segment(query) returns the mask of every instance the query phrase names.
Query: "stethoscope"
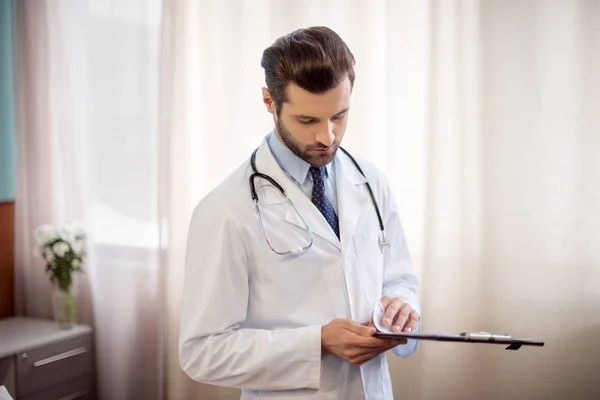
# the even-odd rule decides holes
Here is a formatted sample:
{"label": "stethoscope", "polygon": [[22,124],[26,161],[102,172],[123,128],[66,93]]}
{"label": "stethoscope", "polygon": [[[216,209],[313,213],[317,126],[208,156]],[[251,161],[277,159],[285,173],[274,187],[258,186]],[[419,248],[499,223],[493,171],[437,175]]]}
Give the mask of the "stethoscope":
{"label": "stethoscope", "polygon": [[[267,175],[257,171],[255,160],[258,148],[252,153],[251,160],[251,165],[253,172],[249,178],[250,189],[252,198],[254,201],[261,228],[266,241],[270,249],[277,254],[282,255],[292,254],[297,255],[306,251],[311,248],[314,243],[314,235],[312,230],[304,218],[298,210],[292,201],[287,195],[282,187],[274,179]],[[266,232],[259,205],[259,199],[255,187],[254,179],[258,177],[262,178],[268,181],[279,190],[286,201],[292,208],[299,217],[311,236],[308,245],[295,247],[287,251],[281,252],[276,250],[272,245]],[[380,232],[379,243],[381,250],[390,243],[386,237],[384,226],[379,208],[371,187],[367,179],[366,185],[379,220]],[[341,147],[339,148],[348,156],[362,176],[367,178],[354,158],[344,149]]]}

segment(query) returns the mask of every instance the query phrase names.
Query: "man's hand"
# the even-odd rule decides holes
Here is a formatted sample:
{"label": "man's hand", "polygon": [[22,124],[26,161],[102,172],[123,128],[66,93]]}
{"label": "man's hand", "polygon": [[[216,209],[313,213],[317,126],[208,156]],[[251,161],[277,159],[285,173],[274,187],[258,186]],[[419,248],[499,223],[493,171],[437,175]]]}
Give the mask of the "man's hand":
{"label": "man's hand", "polygon": [[419,320],[418,314],[412,309],[410,305],[399,298],[392,298],[388,296],[381,297],[381,302],[385,309],[385,313],[382,319],[383,326],[392,326],[392,332],[410,332],[417,328]]}
{"label": "man's hand", "polygon": [[333,354],[355,366],[359,366],[372,359],[382,353],[404,342],[402,339],[395,340],[372,337],[375,332],[375,328],[366,324],[360,324],[348,319],[339,318],[332,321],[328,324],[322,327],[321,339],[323,354]]}

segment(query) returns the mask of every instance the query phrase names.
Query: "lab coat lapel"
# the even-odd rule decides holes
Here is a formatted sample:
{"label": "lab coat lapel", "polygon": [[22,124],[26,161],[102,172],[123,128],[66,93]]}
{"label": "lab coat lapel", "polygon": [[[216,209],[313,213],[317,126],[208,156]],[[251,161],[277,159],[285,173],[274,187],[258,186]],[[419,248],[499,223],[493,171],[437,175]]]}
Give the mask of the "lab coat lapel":
{"label": "lab coat lapel", "polygon": [[352,162],[347,155],[340,151],[336,157],[335,170],[339,216],[340,232],[342,248],[342,252],[345,251],[357,228],[361,216],[365,209],[369,200],[369,195],[365,184],[367,181]]}
{"label": "lab coat lapel", "polygon": [[[321,213],[306,195],[285,173],[281,168],[273,156],[266,141],[264,139],[256,155],[256,162],[258,171],[271,176],[284,190],[315,235],[319,236],[333,245],[339,250],[341,249],[341,244],[334,232]],[[273,186],[266,181],[258,178],[255,181],[257,190],[261,192],[259,195],[259,203],[262,207],[265,203],[270,205],[277,204],[286,203],[285,198],[281,195],[277,189],[269,188],[262,188],[263,185]],[[285,218],[287,222],[302,229],[306,229],[305,224],[293,208],[288,205],[286,211]],[[264,203],[260,198],[261,194],[264,196]]]}

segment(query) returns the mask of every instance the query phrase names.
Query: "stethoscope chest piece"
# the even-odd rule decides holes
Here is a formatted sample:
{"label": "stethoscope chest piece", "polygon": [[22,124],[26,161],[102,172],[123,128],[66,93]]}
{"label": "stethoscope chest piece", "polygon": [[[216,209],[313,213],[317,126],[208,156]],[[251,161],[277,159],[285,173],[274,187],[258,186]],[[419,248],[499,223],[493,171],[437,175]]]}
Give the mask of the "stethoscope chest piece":
{"label": "stethoscope chest piece", "polygon": [[380,247],[382,252],[383,252],[385,247],[390,245],[390,243],[385,234],[385,231],[382,230],[380,233],[379,240]]}

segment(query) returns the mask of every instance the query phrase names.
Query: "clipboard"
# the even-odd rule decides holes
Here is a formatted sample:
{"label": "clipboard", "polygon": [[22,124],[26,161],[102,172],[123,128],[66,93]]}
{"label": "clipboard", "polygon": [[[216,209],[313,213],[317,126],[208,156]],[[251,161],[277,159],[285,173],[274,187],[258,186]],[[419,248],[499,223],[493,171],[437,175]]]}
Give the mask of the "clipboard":
{"label": "clipboard", "polygon": [[467,333],[462,333],[458,335],[454,334],[434,333],[406,332],[389,333],[378,331],[373,335],[378,338],[395,339],[401,338],[410,339],[449,342],[478,343],[490,344],[507,345],[506,350],[517,350],[524,346],[528,346],[543,347],[546,343],[532,339],[526,339],[514,338],[509,335],[497,335],[485,332]]}

